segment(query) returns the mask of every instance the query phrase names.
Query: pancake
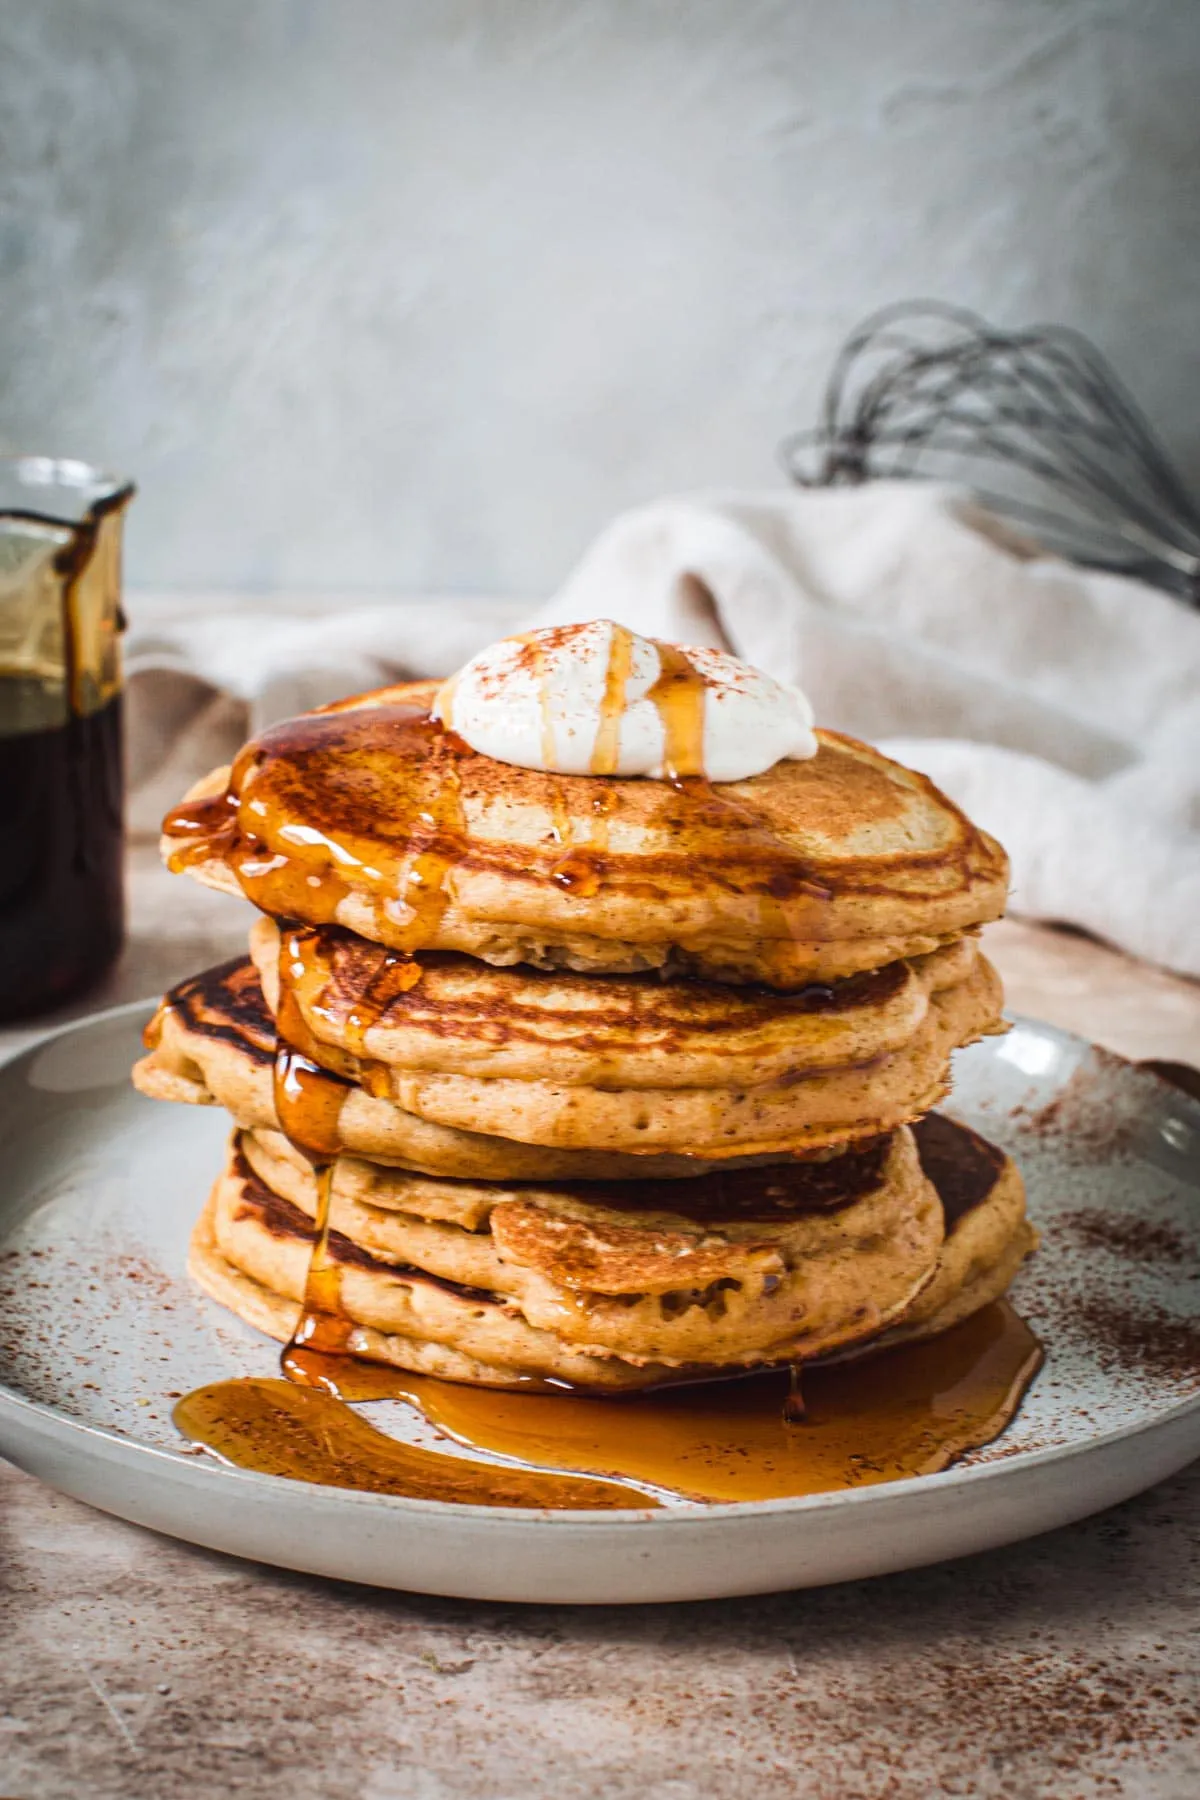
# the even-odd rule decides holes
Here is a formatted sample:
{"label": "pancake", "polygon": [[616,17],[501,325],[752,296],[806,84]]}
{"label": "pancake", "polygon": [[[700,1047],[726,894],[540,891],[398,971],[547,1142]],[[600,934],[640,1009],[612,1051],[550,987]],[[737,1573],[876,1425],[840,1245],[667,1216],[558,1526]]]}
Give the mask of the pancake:
{"label": "pancake", "polygon": [[[722,1362],[776,1342],[802,1318],[806,1335],[866,1326],[867,1320],[896,1315],[933,1274],[942,1236],[940,1209],[919,1165],[910,1133],[901,1132],[836,1159],[710,1177],[692,1182],[494,1188],[485,1217],[474,1230],[361,1201],[336,1169],[330,1222],[347,1238],[383,1261],[407,1263],[446,1278],[505,1292],[529,1322],[594,1352]],[[316,1182],[302,1161],[276,1155],[254,1134],[242,1134],[238,1151],[259,1180],[311,1217],[316,1213]],[[410,1176],[404,1186],[410,1204],[421,1206],[421,1180]]]}
{"label": "pancake", "polygon": [[[795,1212],[834,1210],[861,1188],[889,1140],[878,1138],[862,1141],[839,1153],[762,1165],[715,1165],[687,1180],[639,1174],[635,1179],[537,1182],[440,1177],[344,1155],[334,1158],[333,1192],[360,1207],[457,1225],[473,1233],[487,1228],[497,1207],[503,1205],[510,1220],[534,1207],[542,1217],[584,1218],[588,1225],[627,1223],[631,1213],[659,1230],[699,1232],[706,1240],[719,1220],[724,1241],[755,1240],[764,1222],[777,1222]],[[312,1213],[316,1188],[311,1163],[280,1131],[254,1127],[240,1131],[241,1152],[270,1187]],[[594,1270],[583,1285],[621,1292],[624,1284],[609,1271],[603,1276]],[[684,1244],[675,1240],[673,1255],[684,1255]],[[589,1255],[599,1254],[595,1240]],[[641,1270],[634,1288],[646,1277]]]}
{"label": "pancake", "polygon": [[[287,932],[288,1041],[314,1062],[420,1117],[447,1127],[548,1146],[603,1149],[627,1154],[784,1155],[892,1130],[930,1108],[947,1090],[950,1052],[986,1032],[1000,1030],[1001,984],[973,942],[823,991],[811,1010],[804,991],[792,996],[692,981],[488,969],[465,958],[400,965],[400,973],[421,978],[389,1002],[390,1029],[369,1024],[375,1010],[352,996],[368,984],[371,961],[346,934]],[[270,924],[255,931],[267,1002],[278,1001],[280,964]],[[883,985],[909,1002],[891,1027],[895,1050],[876,1048],[888,1042],[885,999],[871,1000]],[[372,1043],[411,1058],[412,1066],[351,1053],[348,1042]],[[838,1006],[838,989],[862,985],[863,999]],[[460,1072],[470,1068],[526,1069],[526,1077]]]}
{"label": "pancake", "polygon": [[[627,1258],[630,1228],[651,1230],[693,1282],[738,1270],[730,1247],[745,1246],[748,1257],[762,1241],[763,1197],[785,1210],[799,1183],[812,1210],[837,1205],[856,1189],[852,1166],[879,1154],[881,1139],[840,1157],[749,1172],[718,1171],[688,1183],[510,1185],[437,1180],[348,1158],[339,1158],[334,1178],[334,1222],[365,1247],[386,1254],[401,1243],[388,1226],[386,1214],[454,1223],[475,1234],[490,1227],[502,1253],[569,1286],[614,1293],[646,1289],[656,1284],[644,1257]],[[933,1113],[912,1127],[924,1176],[933,1185],[943,1212],[943,1238],[934,1275],[881,1343],[938,1334],[1003,1294],[1039,1239],[1026,1217],[1024,1186],[1012,1160],[969,1128]],[[254,1131],[241,1136],[242,1153],[266,1184],[312,1215],[317,1191],[310,1164],[279,1133]],[[775,1215],[771,1222],[786,1234],[789,1227]]]}
{"label": "pancake", "polygon": [[[366,1247],[386,1253],[397,1245],[384,1215],[402,1213],[411,1221],[444,1221],[476,1235],[491,1227],[504,1253],[566,1284],[615,1294],[656,1285],[644,1258],[627,1259],[630,1226],[651,1229],[693,1281],[713,1278],[717,1268],[709,1249],[728,1259],[732,1245],[755,1247],[765,1218],[777,1226],[800,1188],[811,1211],[835,1208],[857,1189],[851,1168],[869,1164],[886,1141],[877,1138],[835,1157],[741,1172],[722,1168],[688,1182],[508,1184],[434,1178],[349,1157],[337,1158],[333,1180],[334,1223]],[[1037,1246],[1037,1234],[1026,1221],[1024,1189],[1016,1166],[997,1148],[945,1115],[932,1114],[912,1126],[924,1175],[938,1195],[943,1215],[943,1240],[935,1276],[905,1313],[906,1326],[935,1320],[939,1331],[976,1308],[956,1304],[969,1291],[982,1293],[981,1306],[1004,1291],[1019,1261]],[[312,1216],[317,1200],[311,1164],[277,1131],[242,1132],[241,1152],[265,1184]]]}
{"label": "pancake", "polygon": [[428,717],[434,683],[391,687],[273,727],[245,747],[230,770],[215,771],[164,822],[163,852],[171,866],[225,891],[245,894],[269,915],[312,924],[336,923],[391,948],[453,950],[490,962],[602,972],[681,971],[787,989],[881,967],[934,949],[1003,912],[1008,876],[1006,856],[926,779],[841,734],[819,732],[816,758],[780,761],[760,776],[727,784],[556,775],[518,768],[478,755]]}
{"label": "pancake", "polygon": [[[933,1274],[942,1234],[940,1209],[907,1132],[818,1171],[759,1172],[740,1177],[742,1217],[701,1219],[639,1210],[632,1195],[624,1208],[601,1207],[570,1194],[523,1198],[518,1190],[497,1201],[483,1233],[369,1208],[338,1193],[334,1200],[343,1311],[350,1319],[390,1334],[427,1336],[488,1360],[528,1363],[546,1347],[527,1343],[524,1333],[549,1334],[576,1353],[675,1368],[700,1362],[721,1367],[803,1358],[878,1331],[905,1308]],[[298,1300],[307,1272],[316,1188],[293,1185],[299,1204],[269,1186],[236,1141],[214,1195],[212,1228],[223,1259],[276,1292]]]}
{"label": "pancake", "polygon": [[[830,1070],[793,1070],[779,1080],[743,1087],[615,1088],[413,1071],[350,1055],[314,1038],[301,1018],[289,1018],[287,1037],[296,1050],[349,1084],[337,1119],[341,1147],[375,1157],[386,1134],[390,1157],[424,1169],[432,1167],[411,1121],[509,1145],[498,1157],[510,1157],[513,1144],[610,1157],[693,1157],[710,1163],[756,1155],[776,1159],[885,1133],[928,1110],[947,1091],[950,1053],[984,1032],[1000,1030],[1001,986],[989,963],[977,954],[965,979],[932,994],[926,1016],[908,1044],[896,1052]],[[193,1029],[195,982],[171,993],[147,1032],[156,1060],[135,1075],[138,1085],[162,1098],[204,1098],[153,1078],[156,1070],[188,1079],[198,1068],[203,1085],[244,1124],[275,1123],[267,1036],[258,1041],[259,1066],[237,1054],[222,1024],[210,1014]],[[386,1113],[363,1117],[367,1099],[400,1115],[385,1125]],[[250,978],[228,970],[245,1008]],[[481,1173],[481,1169],[441,1162],[432,1172]],[[498,1173],[514,1173],[511,1162]]]}
{"label": "pancake", "polygon": [[309,1038],[352,1059],[343,1067],[337,1057],[327,1065],[353,1076],[357,1057],[412,1071],[617,1089],[757,1086],[813,1071],[859,1063],[905,1048],[928,1017],[931,997],[969,979],[980,957],[973,937],[925,956],[838,981],[781,993],[766,988],[648,975],[599,977],[524,967],[495,968],[470,958],[445,953],[406,958],[338,928],[284,928],[262,917],[251,931],[251,950],[270,1010],[278,1016],[281,973]]}
{"label": "pancake", "polygon": [[1027,1219],[1025,1189],[1018,1167],[1005,1153],[965,1125],[933,1113],[913,1127],[923,1168],[938,1192],[943,1207],[945,1235],[935,1276],[913,1301],[902,1320],[882,1335],[875,1347],[879,1348],[940,1334],[1005,1293],[1025,1259],[1038,1247],[1039,1235]]}
{"label": "pancake", "polygon": [[[179,983],[163,1000],[145,1032],[148,1053],[132,1070],[133,1085],[153,1099],[224,1107],[240,1126],[279,1129],[274,1097],[275,1027],[252,962],[242,957]],[[341,1145],[347,1154],[438,1176],[456,1176],[488,1181],[618,1180],[635,1177],[690,1178],[711,1166],[696,1155],[637,1157],[593,1149],[571,1150],[522,1144],[434,1124],[332,1075],[327,1082],[335,1092]],[[722,1167],[773,1160],[763,1157],[723,1159]]]}
{"label": "pancake", "polygon": [[[435,1175],[343,1154],[333,1160],[332,1188],[336,1203],[344,1202],[357,1211],[401,1212],[412,1218],[454,1225],[472,1233],[485,1230],[496,1203],[517,1193],[554,1195],[559,1189],[605,1192],[607,1183],[549,1183],[541,1188],[512,1178],[504,1181]],[[239,1144],[245,1158],[266,1185],[313,1216],[315,1209],[316,1184],[311,1161],[279,1131],[262,1126],[239,1129]]]}
{"label": "pancake", "polygon": [[[589,1359],[559,1346],[547,1333],[540,1342],[526,1330],[522,1347],[533,1352],[528,1361],[498,1361],[413,1332],[384,1331],[365,1324],[357,1326],[349,1341],[350,1352],[364,1359],[451,1381],[505,1388],[522,1387],[545,1377],[597,1391],[637,1390],[667,1378],[668,1372],[635,1367],[614,1359]],[[284,1344],[292,1337],[302,1313],[296,1296],[280,1292],[225,1258],[217,1238],[215,1190],[191,1235],[187,1267],[190,1275],[204,1292],[253,1327]],[[487,1313],[503,1316],[498,1302],[474,1308],[486,1319]],[[470,1338],[476,1348],[485,1334],[477,1329]],[[307,1261],[308,1247],[302,1238],[302,1260]],[[432,1282],[423,1285],[428,1292],[434,1291]]]}

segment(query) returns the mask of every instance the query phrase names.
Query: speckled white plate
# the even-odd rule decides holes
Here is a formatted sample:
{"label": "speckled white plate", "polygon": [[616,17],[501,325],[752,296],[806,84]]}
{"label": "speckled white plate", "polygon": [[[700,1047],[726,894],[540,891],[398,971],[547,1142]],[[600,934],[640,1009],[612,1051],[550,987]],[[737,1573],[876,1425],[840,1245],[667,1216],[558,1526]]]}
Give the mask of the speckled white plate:
{"label": "speckled white plate", "polygon": [[[186,1238],[220,1160],[227,1124],[223,1112],[150,1103],[127,1084],[148,1005],[119,1008],[48,1036],[0,1069],[0,1303],[0,1452],[58,1489],[115,1514],[204,1546],[308,1572],[432,1593],[489,1599],[602,1603],[706,1598],[820,1584],[892,1571],[995,1546],[1078,1519],[1146,1488],[1200,1454],[1200,1106],[1144,1072],[1032,1021],[958,1056],[953,1111],[1018,1157],[1045,1245],[1020,1278],[1013,1297],[1047,1347],[1047,1363],[1013,1426],[994,1444],[940,1475],[797,1500],[592,1514],[478,1508],[373,1496],[230,1470],[183,1446],[170,1423],[172,1396],[226,1375],[275,1372],[277,1349],[195,1292],[184,1274]],[[372,1408],[372,1420],[421,1443],[436,1440],[407,1407]]]}

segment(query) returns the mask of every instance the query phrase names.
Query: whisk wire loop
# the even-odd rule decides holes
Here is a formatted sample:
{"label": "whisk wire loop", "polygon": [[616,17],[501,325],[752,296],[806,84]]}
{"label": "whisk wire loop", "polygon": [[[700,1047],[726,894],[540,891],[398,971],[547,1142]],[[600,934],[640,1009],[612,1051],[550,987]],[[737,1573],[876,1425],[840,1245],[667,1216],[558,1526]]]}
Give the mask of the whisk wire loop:
{"label": "whisk wire loop", "polygon": [[906,301],[880,310],[855,327],[836,356],[813,430],[790,436],[780,454],[793,480],[806,486],[858,484],[876,478],[959,478],[989,508],[1035,538],[1043,547],[1083,563],[1136,575],[1200,607],[1200,506],[1157,439],[1145,415],[1095,346],[1070,326],[1040,325],[1004,332],[967,309],[935,301]]}

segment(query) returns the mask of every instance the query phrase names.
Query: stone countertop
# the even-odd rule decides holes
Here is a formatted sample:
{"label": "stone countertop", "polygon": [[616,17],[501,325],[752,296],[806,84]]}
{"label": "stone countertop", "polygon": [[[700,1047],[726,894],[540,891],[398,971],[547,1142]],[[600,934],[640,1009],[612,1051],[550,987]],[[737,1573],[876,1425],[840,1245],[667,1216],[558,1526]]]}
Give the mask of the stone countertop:
{"label": "stone countertop", "polygon": [[[1200,1465],[1107,1514],[1017,1546],[927,1570],[823,1590],[705,1604],[616,1609],[499,1606],[390,1594],[273,1571],[179,1545],[87,1509],[0,1465],[0,1795],[6,1800],[217,1800],[241,1792],[261,1800],[621,1800],[793,1800],[927,1800],[932,1793],[1012,1800],[1183,1800],[1200,1790],[1200,1650],[1193,1627],[1200,1598]],[[1132,1057],[1200,1063],[1200,985],[1175,980],[1077,936],[1009,920],[987,935],[1014,1009],[1045,1017]],[[247,914],[240,904],[166,877],[145,846],[134,850],[130,949],[104,990],[75,1011],[143,995],[242,948]],[[31,1033],[7,1032],[0,1048],[16,1047]]]}

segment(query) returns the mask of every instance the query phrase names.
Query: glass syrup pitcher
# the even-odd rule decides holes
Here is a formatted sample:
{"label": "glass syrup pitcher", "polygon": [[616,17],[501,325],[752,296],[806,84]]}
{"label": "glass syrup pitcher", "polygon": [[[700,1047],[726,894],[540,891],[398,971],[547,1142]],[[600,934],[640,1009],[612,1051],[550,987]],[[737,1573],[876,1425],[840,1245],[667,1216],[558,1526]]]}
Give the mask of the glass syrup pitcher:
{"label": "glass syrup pitcher", "polygon": [[124,509],[135,489],[80,462],[29,456],[0,459],[0,1020],[12,1020],[51,1007],[95,981],[116,958],[124,938],[121,545]]}

